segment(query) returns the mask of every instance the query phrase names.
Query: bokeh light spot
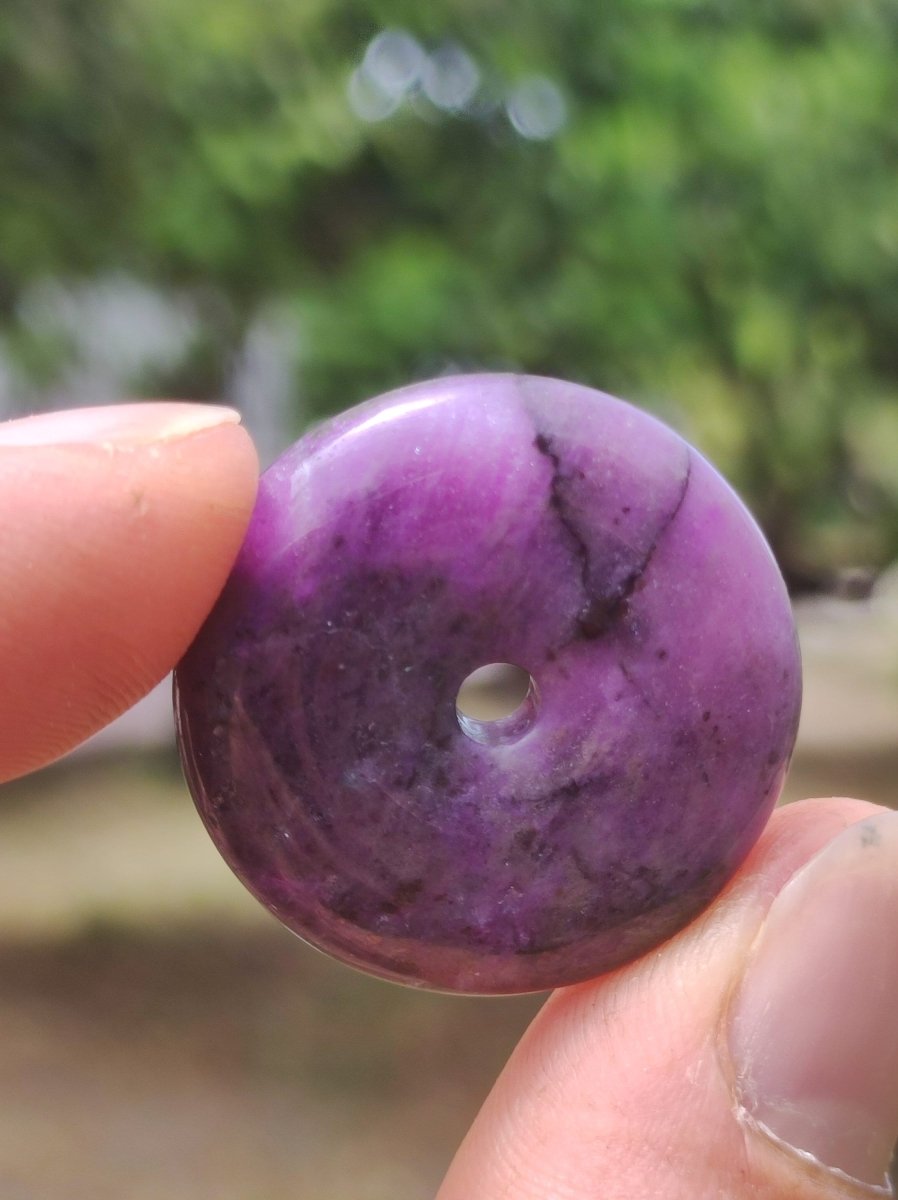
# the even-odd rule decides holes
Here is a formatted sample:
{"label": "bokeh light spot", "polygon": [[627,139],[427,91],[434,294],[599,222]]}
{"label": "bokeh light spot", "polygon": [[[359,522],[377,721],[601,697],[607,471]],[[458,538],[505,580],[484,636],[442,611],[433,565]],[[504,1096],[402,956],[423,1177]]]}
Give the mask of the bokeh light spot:
{"label": "bokeh light spot", "polygon": [[506,101],[506,110],[511,124],[521,136],[531,140],[546,140],[556,135],[567,121],[567,106],[562,92],[554,82],[546,77],[534,75],[523,80],[511,90]]}

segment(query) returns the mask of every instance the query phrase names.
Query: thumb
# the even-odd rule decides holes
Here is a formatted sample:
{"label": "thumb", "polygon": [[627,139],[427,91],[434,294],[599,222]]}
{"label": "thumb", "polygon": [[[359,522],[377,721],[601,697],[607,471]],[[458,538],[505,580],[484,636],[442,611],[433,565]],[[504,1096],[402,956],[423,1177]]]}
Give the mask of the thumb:
{"label": "thumb", "polygon": [[657,951],[601,980],[558,992],[550,999],[514,1053],[453,1163],[437,1200],[712,1200],[833,1200],[891,1194],[884,1180],[898,1128],[898,815],[851,799],[795,804],[778,811],[741,872],[708,913]]}

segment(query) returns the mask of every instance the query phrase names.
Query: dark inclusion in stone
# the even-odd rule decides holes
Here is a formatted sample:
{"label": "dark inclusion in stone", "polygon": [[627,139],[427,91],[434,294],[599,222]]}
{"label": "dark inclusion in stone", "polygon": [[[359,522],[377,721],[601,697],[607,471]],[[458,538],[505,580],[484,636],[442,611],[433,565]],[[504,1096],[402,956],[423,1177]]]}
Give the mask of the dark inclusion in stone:
{"label": "dark inclusion in stone", "polygon": [[[364,404],[305,436],[265,473],[248,537],[220,601],[177,671],[176,696],[182,756],[198,810],[219,850],[247,887],[294,932],[349,964],[409,984],[476,994],[539,990],[590,978],[644,952],[682,927],[718,892],[754,843],[779,793],[797,728],[801,671],[788,599],[774,560],[750,515],[714,469],[669,429],[619,400],[572,384],[511,374],[439,379]],[[467,674],[489,662],[512,662],[531,673],[535,698],[525,718],[492,739],[467,736],[456,717],[456,695]]]}

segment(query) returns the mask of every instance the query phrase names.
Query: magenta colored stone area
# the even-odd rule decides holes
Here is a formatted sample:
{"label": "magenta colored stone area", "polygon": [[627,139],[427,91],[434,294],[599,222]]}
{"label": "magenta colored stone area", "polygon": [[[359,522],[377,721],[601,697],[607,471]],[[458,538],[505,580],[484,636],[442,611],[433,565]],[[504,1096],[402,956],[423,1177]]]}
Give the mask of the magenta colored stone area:
{"label": "magenta colored stone area", "polygon": [[[530,376],[486,375],[439,379],[376,399],[309,433],[266,471],[246,543],[220,601],[176,673],[177,707],[185,771],[202,818],[226,861],[258,899],[301,937],[349,964],[409,984],[478,994],[538,990],[590,978],[644,952],[682,927],[718,892],[756,840],[778,795],[793,744],[800,703],[800,666],[788,598],[774,560],[748,512],[712,467],[669,429],[627,404],[579,386]],[[456,715],[457,690],[470,671],[490,662],[513,662],[531,673],[537,692],[532,711],[477,740],[462,731]]]}

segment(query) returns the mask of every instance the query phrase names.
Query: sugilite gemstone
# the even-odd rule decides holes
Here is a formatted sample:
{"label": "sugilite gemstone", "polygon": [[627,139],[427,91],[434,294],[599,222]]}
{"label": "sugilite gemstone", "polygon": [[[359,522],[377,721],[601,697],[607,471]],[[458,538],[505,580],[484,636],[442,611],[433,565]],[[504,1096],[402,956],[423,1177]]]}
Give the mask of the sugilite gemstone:
{"label": "sugilite gemstone", "polygon": [[[176,672],[176,701],[183,765],[201,817],[224,858],[253,894],[299,936],[345,962],[395,981],[463,993],[506,993],[545,989],[590,978],[639,955],[679,930],[715,896],[756,841],[780,790],[795,736],[800,703],[800,664],[788,597],[774,559],[748,511],[712,467],[669,428],[624,402],[571,383],[509,374],[443,378],[377,398],[319,427],[296,443],[265,473],[246,541],[220,600]],[[460,723],[455,704],[462,681],[479,666],[514,663],[532,677],[531,695],[517,713],[493,723]]]}

